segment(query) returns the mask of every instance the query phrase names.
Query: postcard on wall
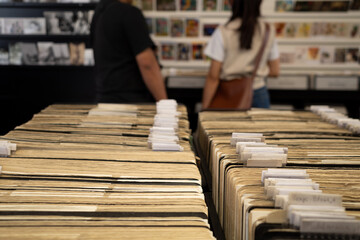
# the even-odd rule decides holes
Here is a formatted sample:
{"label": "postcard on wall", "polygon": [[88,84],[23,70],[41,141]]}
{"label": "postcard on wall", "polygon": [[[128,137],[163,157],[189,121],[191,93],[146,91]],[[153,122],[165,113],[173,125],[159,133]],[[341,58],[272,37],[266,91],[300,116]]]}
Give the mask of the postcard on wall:
{"label": "postcard on wall", "polygon": [[153,9],[153,0],[134,0],[132,4],[140,9],[144,11],[152,11]]}
{"label": "postcard on wall", "polygon": [[85,49],[84,54],[84,65],[87,66],[93,66],[95,65],[94,56],[93,49],[87,48],[89,49]]}
{"label": "postcard on wall", "polygon": [[278,12],[288,12],[293,11],[293,0],[277,0],[275,3],[275,11]]}
{"label": "postcard on wall", "polygon": [[156,32],[155,32],[157,36],[166,36],[170,35],[168,33],[168,19],[166,18],[156,18],[155,21],[155,28]]}
{"label": "postcard on wall", "polygon": [[22,63],[21,58],[22,60],[21,43],[10,43],[9,46],[9,63],[13,65],[21,65]]}
{"label": "postcard on wall", "polygon": [[175,44],[171,43],[162,43],[161,46],[161,56],[162,60],[175,60]]}
{"label": "postcard on wall", "polygon": [[280,63],[285,64],[294,64],[295,62],[295,51],[294,53],[293,49],[283,48],[279,51],[279,57]]}
{"label": "postcard on wall", "polygon": [[185,11],[196,11],[197,7],[197,0],[179,0],[180,6],[180,10]]}
{"label": "postcard on wall", "polygon": [[73,16],[74,16],[73,12],[67,11],[65,12],[44,12],[44,14],[46,21],[47,33],[51,35],[64,34],[72,34],[73,32]]}
{"label": "postcard on wall", "polygon": [[345,59],[346,63],[355,63],[357,64],[359,60],[359,49],[357,48],[350,48],[346,49],[346,54]]}
{"label": "postcard on wall", "polygon": [[37,48],[36,43],[21,43],[22,61],[23,64],[26,65],[37,65],[39,60],[38,56],[38,52]]}
{"label": "postcard on wall", "polygon": [[175,11],[176,9],[176,5],[175,0],[156,0],[157,5],[156,6],[156,10],[159,11]]}
{"label": "postcard on wall", "polygon": [[190,58],[190,44],[184,43],[178,43],[177,48],[177,54],[176,59],[182,61],[188,61]]}
{"label": "postcard on wall", "polygon": [[295,48],[294,54],[295,60],[294,58],[295,63],[299,64],[303,64],[307,62],[307,60],[308,48],[304,46],[299,46]]}
{"label": "postcard on wall", "polygon": [[296,37],[299,38],[306,38],[310,37],[311,33],[311,29],[312,25],[311,23],[307,23],[303,22],[304,23],[299,23],[299,25],[297,27]]}
{"label": "postcard on wall", "polygon": [[335,48],[334,62],[337,63],[344,63],[345,61],[346,53],[346,49],[344,48]]}
{"label": "postcard on wall", "polygon": [[46,29],[45,18],[24,18],[23,23],[24,21],[24,34],[43,35],[47,34],[46,33]]}
{"label": "postcard on wall", "polygon": [[4,34],[4,30],[5,32],[4,27],[4,19],[2,18],[0,18],[0,34]]}
{"label": "postcard on wall", "polygon": [[153,28],[154,28],[153,25],[154,27],[153,22],[153,18],[152,18],[146,17],[148,18],[145,18],[146,23],[148,28],[148,30],[150,34],[154,33]]}
{"label": "postcard on wall", "polygon": [[320,51],[319,47],[309,47],[308,50],[307,55],[307,59],[309,63],[319,63],[320,61]]}
{"label": "postcard on wall", "polygon": [[198,37],[199,33],[199,23],[198,19],[186,19],[186,30],[185,30],[187,38],[188,37]]}
{"label": "postcard on wall", "polygon": [[216,11],[217,9],[217,0],[203,0],[203,10],[206,11]]}
{"label": "postcard on wall", "polygon": [[231,9],[231,5],[229,0],[222,0],[223,4],[222,5],[222,10],[225,11],[230,11]]}
{"label": "postcard on wall", "polygon": [[[88,11],[77,11],[73,13],[73,22],[72,20],[73,28],[73,34],[84,35],[90,34],[90,26],[92,18],[92,14]],[[91,18],[90,16],[91,14]]]}
{"label": "postcard on wall", "polygon": [[85,43],[71,43],[69,44],[70,54],[70,64],[75,65],[83,65],[84,63],[85,45]]}
{"label": "postcard on wall", "polygon": [[335,48],[330,46],[322,46],[320,49],[320,63],[325,64],[329,64],[334,63],[334,54]]}
{"label": "postcard on wall", "polygon": [[311,36],[314,37],[319,37],[323,35],[323,23],[318,22],[314,22],[313,24],[312,22],[311,32]]}
{"label": "postcard on wall", "polygon": [[70,55],[69,48],[68,44],[64,43],[54,43],[53,48],[55,63],[57,65],[69,65],[70,63]]}
{"label": "postcard on wall", "polygon": [[171,32],[171,36],[174,37],[180,37],[184,35],[184,20],[182,19],[170,19]]}
{"label": "postcard on wall", "polygon": [[274,23],[274,24],[276,32],[276,37],[284,37],[284,33],[286,24],[285,22],[278,22]]}
{"label": "postcard on wall", "polygon": [[51,65],[55,64],[55,58],[53,50],[53,42],[38,42],[37,44],[38,52],[39,64],[42,65]]}
{"label": "postcard on wall", "polygon": [[204,44],[200,43],[193,43],[192,46],[192,59],[195,60],[204,60]]}
{"label": "postcard on wall", "polygon": [[342,38],[350,36],[349,35],[349,24],[347,23],[338,23],[337,26],[337,31],[335,32],[335,36],[338,37],[342,37]]}
{"label": "postcard on wall", "polygon": [[284,37],[287,38],[294,38],[296,36],[298,25],[298,23],[290,22],[288,22],[285,27],[284,32]]}
{"label": "postcard on wall", "polygon": [[8,65],[9,63],[9,54],[7,50],[5,49],[0,48],[0,65]]}
{"label": "postcard on wall", "polygon": [[216,29],[219,25],[220,24],[204,23],[203,26],[203,35],[206,36],[211,36]]}
{"label": "postcard on wall", "polygon": [[23,18],[4,18],[4,34],[23,34],[24,32]]}
{"label": "postcard on wall", "polygon": [[350,23],[349,26],[349,37],[354,38],[358,37],[359,35],[360,37],[359,31],[360,33],[360,24],[358,23]]}

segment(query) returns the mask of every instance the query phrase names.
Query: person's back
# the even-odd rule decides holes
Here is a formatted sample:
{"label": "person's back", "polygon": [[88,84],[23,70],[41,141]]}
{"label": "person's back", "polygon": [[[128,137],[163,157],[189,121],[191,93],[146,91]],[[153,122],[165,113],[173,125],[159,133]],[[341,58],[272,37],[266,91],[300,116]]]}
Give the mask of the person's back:
{"label": "person's back", "polygon": [[95,12],[91,29],[92,41],[94,50],[97,93],[97,102],[153,102],[154,100],[144,81],[137,57],[147,49],[154,48],[154,44],[150,38],[145,20],[140,10],[129,4],[114,0],[102,0],[99,4]]}
{"label": "person's back", "polygon": [[250,107],[255,107],[270,108],[270,102],[269,95],[266,88],[264,79],[267,75],[276,76],[279,74],[279,56],[275,39],[275,33],[274,28],[260,19],[260,10],[261,0],[232,0],[232,15],[227,23],[216,29],[211,38],[205,50],[205,54],[212,59],[210,67],[203,92],[202,109],[211,108],[235,108],[246,109]]}

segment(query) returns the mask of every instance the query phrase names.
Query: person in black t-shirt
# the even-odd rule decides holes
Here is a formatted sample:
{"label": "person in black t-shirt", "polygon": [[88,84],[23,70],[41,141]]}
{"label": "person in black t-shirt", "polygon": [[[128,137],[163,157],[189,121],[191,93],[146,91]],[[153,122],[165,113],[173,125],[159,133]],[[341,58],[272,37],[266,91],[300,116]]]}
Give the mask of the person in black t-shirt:
{"label": "person in black t-shirt", "polygon": [[156,57],[154,52],[155,46],[149,35],[147,25],[144,17],[139,9],[131,5],[131,0],[101,0],[95,11],[91,27],[91,38],[94,51],[95,61],[95,73],[98,102],[118,103],[125,102],[151,102],[167,98],[165,86]]}

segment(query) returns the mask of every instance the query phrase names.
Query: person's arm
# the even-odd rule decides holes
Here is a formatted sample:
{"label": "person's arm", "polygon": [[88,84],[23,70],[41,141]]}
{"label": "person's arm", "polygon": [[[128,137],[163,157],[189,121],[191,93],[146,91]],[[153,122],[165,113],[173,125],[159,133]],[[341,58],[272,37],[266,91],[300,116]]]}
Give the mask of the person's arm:
{"label": "person's arm", "polygon": [[220,81],[220,72],[222,64],[223,63],[212,59],[208,74],[207,75],[205,85],[203,90],[202,103],[202,108],[205,109],[209,107],[211,101],[214,96]]}
{"label": "person's arm", "polygon": [[148,48],[136,55],[136,60],[140,70],[143,79],[145,84],[156,101],[163,99],[167,99],[167,95],[163,78],[161,74],[160,68],[157,61],[153,51],[151,48]]}
{"label": "person's arm", "polygon": [[280,61],[278,57],[277,59],[271,60],[268,61],[269,71],[269,72],[268,76],[271,77],[278,77],[280,73]]}

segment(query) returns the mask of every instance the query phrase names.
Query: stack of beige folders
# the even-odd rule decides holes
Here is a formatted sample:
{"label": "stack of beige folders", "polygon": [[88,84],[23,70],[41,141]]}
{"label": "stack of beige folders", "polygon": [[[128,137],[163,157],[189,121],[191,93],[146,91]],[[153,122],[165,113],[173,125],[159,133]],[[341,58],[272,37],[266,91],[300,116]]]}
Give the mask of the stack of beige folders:
{"label": "stack of beige folders", "polygon": [[[334,194],[342,196],[341,206],[350,218],[360,219],[360,195],[358,189],[360,185],[360,178],[356,177],[360,175],[360,136],[355,134],[351,131],[326,122],[319,115],[306,111],[281,111],[257,109],[253,109],[249,111],[219,111],[203,112],[199,114],[198,137],[198,148],[204,157],[212,178],[212,196],[217,213],[227,239],[262,239],[267,234],[275,239],[280,236],[295,239],[300,239],[306,235],[307,230],[301,230],[289,223],[285,208],[281,209],[272,198],[277,191],[283,195],[287,195],[297,188],[316,194]],[[286,178],[298,178],[303,175],[304,180],[290,180],[278,182],[277,190],[266,192],[261,180],[263,168],[249,168],[239,158],[239,151],[230,144],[232,133],[240,133],[263,134],[266,144],[275,145],[281,148],[288,149],[287,156],[287,165],[280,170],[297,170],[299,176],[292,171]],[[333,233],[329,231],[316,236],[320,238]],[[298,186],[286,187],[293,181],[297,182]],[[321,225],[321,220],[316,222]],[[309,238],[315,237],[310,234]],[[278,202],[282,197],[278,197]]]}
{"label": "stack of beige folders", "polygon": [[18,127],[0,139],[17,144],[17,151],[7,158],[0,158],[0,165],[4,168],[0,177],[0,238],[9,240],[16,239],[63,239],[69,240],[92,239],[214,239],[208,223],[208,214],[201,186],[201,179],[193,153],[190,149],[189,138],[190,133],[185,106],[177,105],[179,145],[185,150],[181,152],[155,152],[149,149],[147,141],[156,113],[156,105],[98,104],[100,105],[52,105],[35,115],[32,120]]}

